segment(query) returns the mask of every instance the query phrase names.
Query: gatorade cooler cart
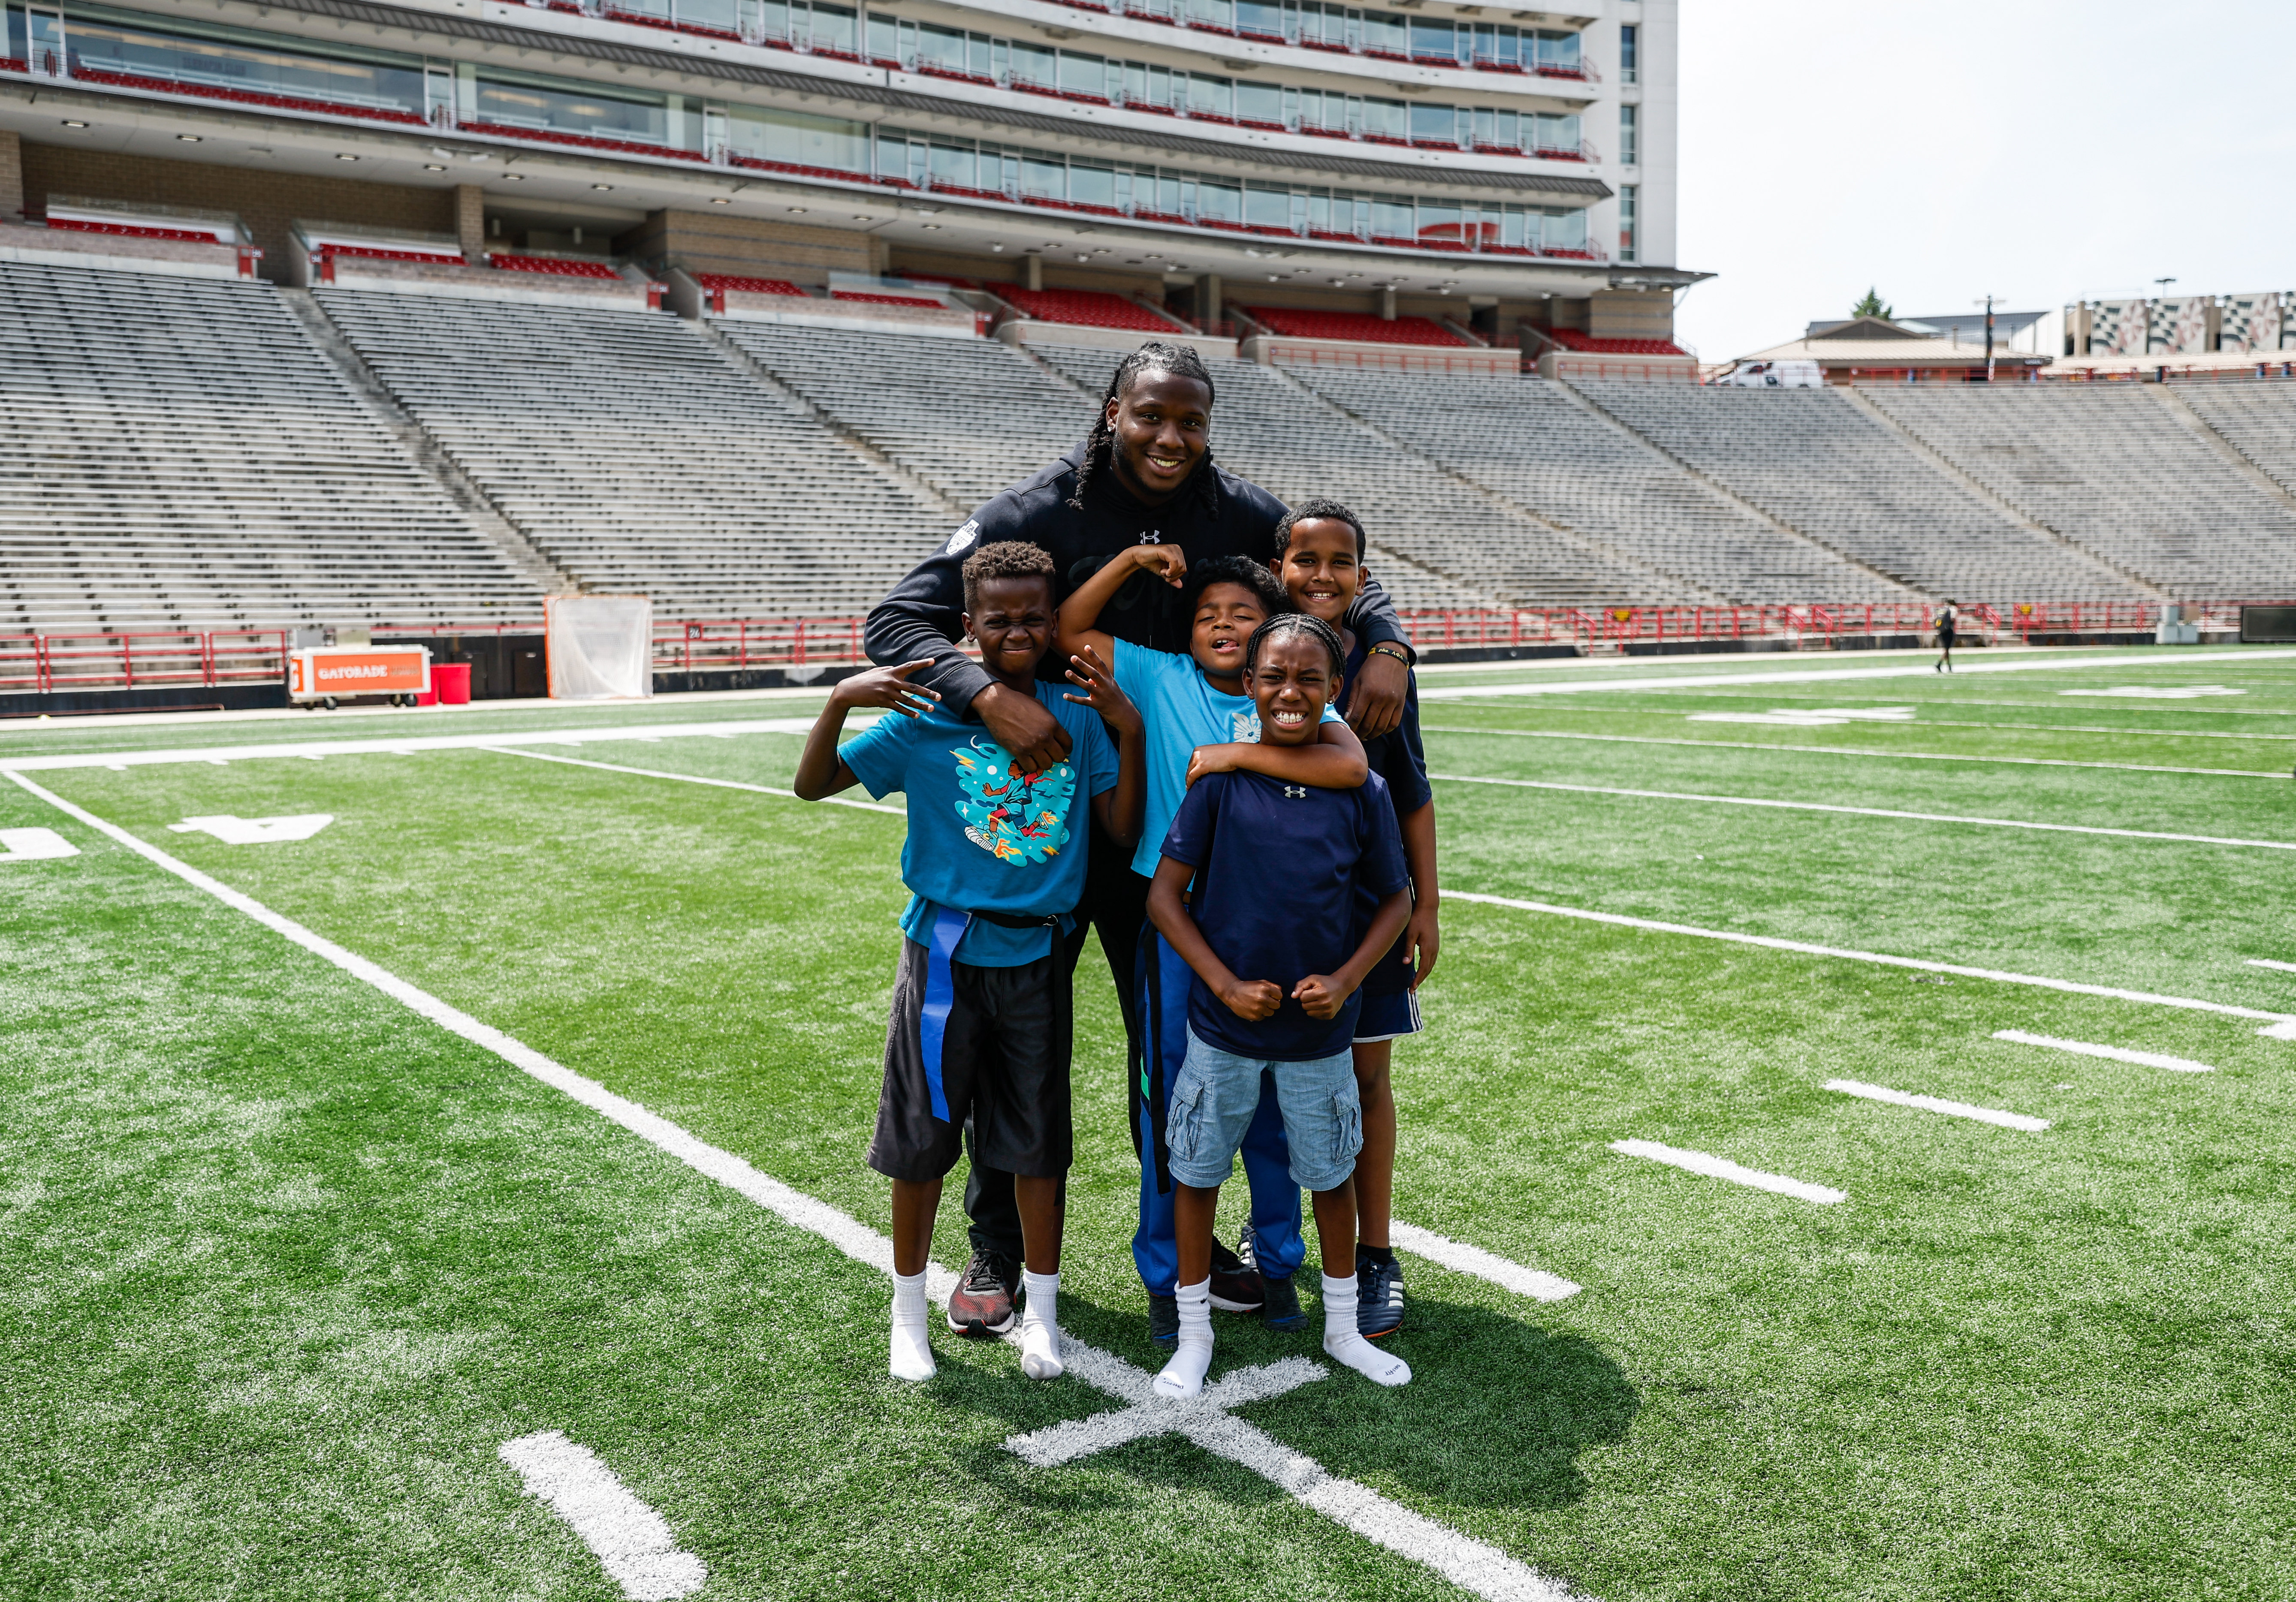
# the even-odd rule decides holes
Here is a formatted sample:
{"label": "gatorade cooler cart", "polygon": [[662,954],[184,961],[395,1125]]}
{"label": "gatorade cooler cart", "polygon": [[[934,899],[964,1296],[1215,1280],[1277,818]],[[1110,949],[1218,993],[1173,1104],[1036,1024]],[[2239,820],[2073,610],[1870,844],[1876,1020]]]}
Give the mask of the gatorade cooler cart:
{"label": "gatorade cooler cart", "polygon": [[417,697],[430,693],[432,685],[428,647],[359,645],[311,647],[294,650],[287,657],[287,690],[291,702],[308,707],[320,706],[331,710],[346,702],[374,699],[389,705],[415,706]]}

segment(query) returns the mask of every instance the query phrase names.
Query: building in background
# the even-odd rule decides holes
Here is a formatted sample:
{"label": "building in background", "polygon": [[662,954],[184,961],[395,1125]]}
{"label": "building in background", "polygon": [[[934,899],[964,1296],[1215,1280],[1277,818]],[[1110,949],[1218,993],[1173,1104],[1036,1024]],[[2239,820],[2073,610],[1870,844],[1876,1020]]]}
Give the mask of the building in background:
{"label": "building in background", "polygon": [[1002,282],[1026,298],[1086,290],[1148,305],[1201,330],[1390,338],[1426,322],[1431,339],[1514,347],[1526,326],[1575,347],[1671,340],[1674,290],[1698,276],[1676,266],[1676,0],[1572,0],[1563,10],[1504,10],[1433,0],[1390,10],[1286,0],[902,0],[855,7],[800,0],[151,0],[7,4],[0,86],[0,208],[44,219],[49,198],[215,209],[242,218],[268,276],[296,282],[297,223],[449,237],[470,264],[504,255],[830,290],[910,275]]}
{"label": "building in background", "polygon": [[2063,308],[2062,367],[2103,377],[2138,372],[2236,371],[2259,367],[2280,370],[2296,352],[2296,293],[2267,291],[2218,296],[2199,295],[2080,300]]}

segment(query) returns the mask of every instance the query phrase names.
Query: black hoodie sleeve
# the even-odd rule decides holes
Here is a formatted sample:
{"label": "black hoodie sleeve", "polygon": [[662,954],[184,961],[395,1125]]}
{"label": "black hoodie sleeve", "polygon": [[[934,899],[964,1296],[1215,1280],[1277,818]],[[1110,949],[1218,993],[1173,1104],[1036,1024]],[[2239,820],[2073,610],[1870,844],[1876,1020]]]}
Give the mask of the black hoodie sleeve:
{"label": "black hoodie sleeve", "polygon": [[1409,638],[1396,613],[1391,601],[1374,576],[1365,578],[1348,619],[1351,629],[1372,646],[1387,641],[1395,642],[1416,658]]}
{"label": "black hoodie sleeve", "polygon": [[939,693],[943,708],[961,718],[976,695],[992,682],[984,668],[956,648],[963,633],[962,564],[977,542],[978,519],[970,520],[936,552],[912,570],[867,616],[864,635],[865,649],[872,662],[887,666],[930,657],[934,664],[911,680]]}

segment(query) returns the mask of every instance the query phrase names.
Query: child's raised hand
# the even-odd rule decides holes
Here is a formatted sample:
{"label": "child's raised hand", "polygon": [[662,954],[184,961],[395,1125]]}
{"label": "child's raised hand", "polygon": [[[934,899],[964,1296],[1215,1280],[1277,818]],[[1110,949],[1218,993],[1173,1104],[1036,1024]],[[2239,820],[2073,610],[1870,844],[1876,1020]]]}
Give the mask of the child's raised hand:
{"label": "child's raised hand", "polygon": [[1155,574],[1175,588],[1181,584],[1187,570],[1187,560],[1180,546],[1174,544],[1143,544],[1128,549],[1136,567]]}
{"label": "child's raised hand", "polygon": [[1082,695],[1064,692],[1064,700],[1091,706],[1111,729],[1125,734],[1136,734],[1142,728],[1141,714],[1113,680],[1112,672],[1092,646],[1085,645],[1070,658],[1067,678],[1087,691]]}
{"label": "child's raised hand", "polygon": [[1274,1015],[1281,1006],[1283,997],[1279,986],[1273,982],[1236,980],[1221,996],[1223,1002],[1242,1019],[1252,1022],[1261,1021]]}
{"label": "child's raised hand", "polygon": [[832,691],[832,700],[848,707],[884,707],[911,717],[941,699],[936,691],[909,682],[909,676],[931,664],[931,658],[919,658],[910,662],[874,669],[840,681]]}
{"label": "child's raised hand", "polygon": [[1300,1002],[1303,1010],[1311,1018],[1328,1019],[1334,1018],[1353,991],[1351,987],[1343,987],[1332,976],[1310,975],[1302,979],[1293,987],[1292,997]]}

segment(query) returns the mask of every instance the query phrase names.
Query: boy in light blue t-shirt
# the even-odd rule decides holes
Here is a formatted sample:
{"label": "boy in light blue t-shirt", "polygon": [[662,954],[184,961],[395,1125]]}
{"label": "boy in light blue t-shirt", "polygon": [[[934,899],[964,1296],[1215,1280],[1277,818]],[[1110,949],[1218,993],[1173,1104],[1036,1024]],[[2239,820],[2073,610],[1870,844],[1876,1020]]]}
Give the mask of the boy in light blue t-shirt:
{"label": "boy in light blue t-shirt", "polygon": [[[1192,781],[1215,771],[1253,772],[1291,785],[1332,789],[1360,787],[1368,774],[1361,744],[1338,715],[1326,707],[1316,740],[1290,747],[1259,744],[1259,711],[1242,682],[1244,643],[1267,617],[1296,609],[1268,568],[1241,558],[1215,558],[1190,568],[1178,545],[1128,547],[1083,584],[1061,605],[1058,650],[1097,653],[1112,661],[1116,686],[1141,708],[1147,746],[1145,818],[1133,866],[1144,879],[1153,877],[1162,840]],[[1168,1345],[1179,1337],[1172,1178],[1166,1135],[1169,1094],[1185,1054],[1189,969],[1151,927],[1143,928],[1136,969],[1140,1038],[1132,1042],[1135,1133],[1142,1165],[1136,1263],[1149,1295],[1151,1338]],[[1291,1181],[1288,1146],[1271,1085],[1241,1148],[1252,1199],[1251,1223],[1241,1239],[1248,1262],[1222,1252],[1214,1256],[1211,1304],[1226,1312],[1259,1312],[1270,1328],[1294,1330],[1306,1323],[1291,1277],[1305,1259],[1300,1191]],[[1096,630],[1101,611],[1142,571],[1185,591],[1193,621],[1186,655],[1154,651]]]}
{"label": "boy in light blue t-shirt", "polygon": [[[1055,633],[1052,560],[1036,546],[1009,541],[983,547],[964,562],[965,624],[991,676],[1038,699],[1069,732],[1070,757],[1029,776],[980,723],[945,715],[934,692],[907,682],[924,659],[865,673],[839,683],[810,733],[793,789],[816,800],[860,783],[874,796],[905,792],[909,826],[901,870],[913,896],[906,911],[877,1124],[866,1161],[893,1180],[894,1293],[889,1371],[906,1380],[932,1376],[924,1286],[935,1212],[970,1116],[977,1162],[1013,1174],[1024,1246],[1022,1366],[1033,1378],[1062,1372],[1056,1312],[1061,1229],[1059,1184],[1070,1163],[1070,974],[1058,945],[1084,887],[1089,830],[1079,807],[1088,804],[1111,838],[1130,846],[1139,827],[1144,747],[1140,717],[1095,654],[1078,657],[1069,675],[1086,693],[1070,694],[1037,675]],[[840,748],[837,741],[848,709],[872,705],[894,713]]]}

